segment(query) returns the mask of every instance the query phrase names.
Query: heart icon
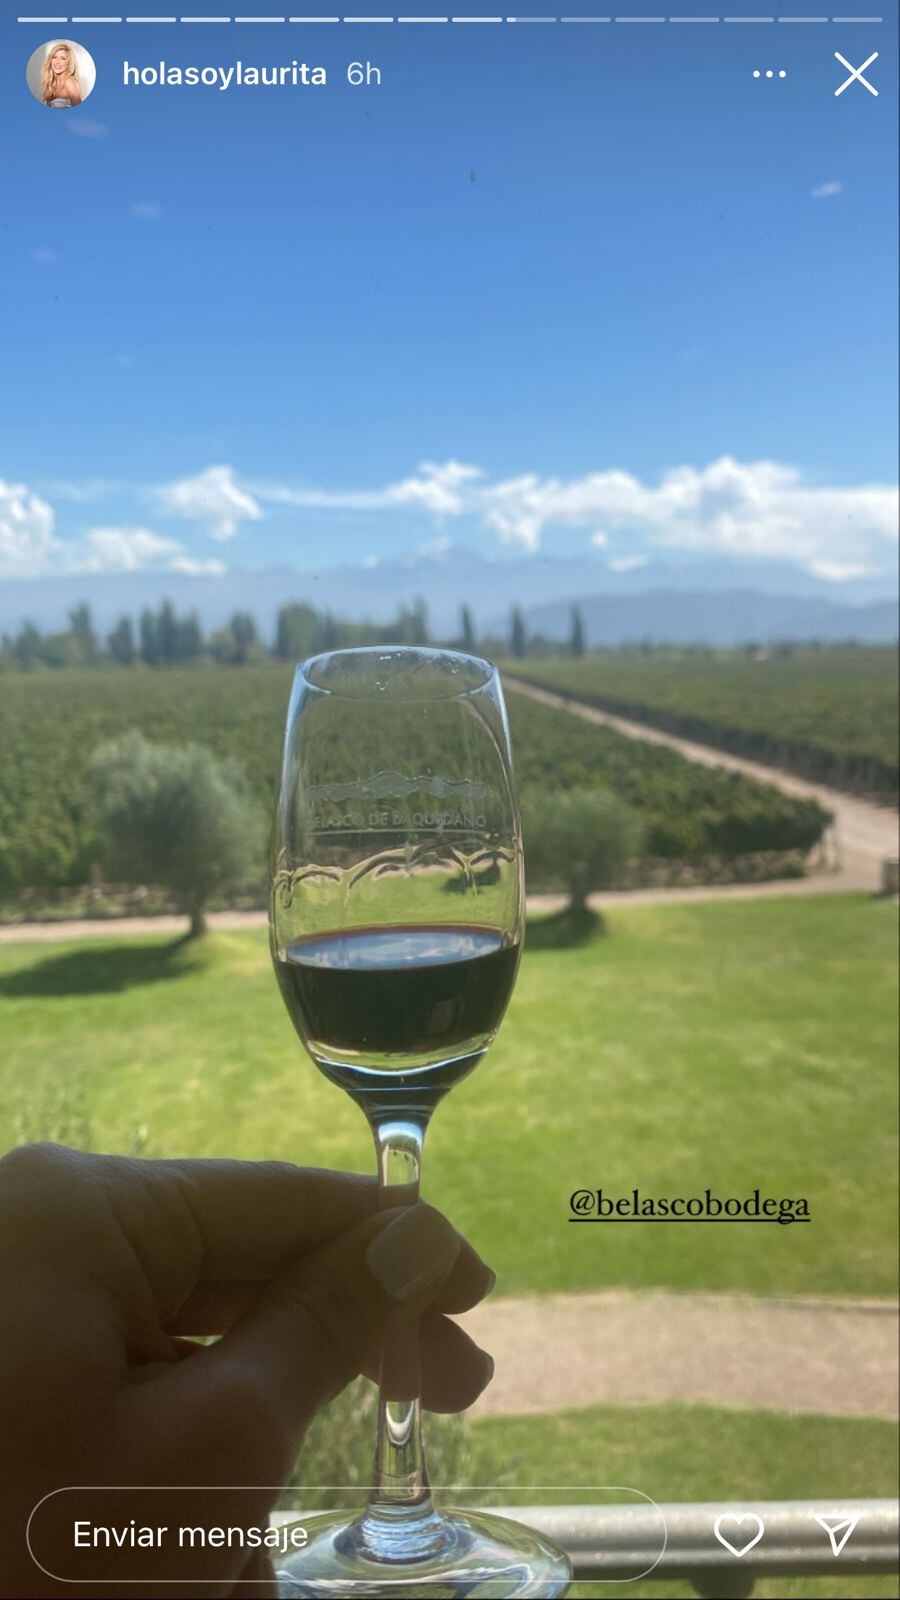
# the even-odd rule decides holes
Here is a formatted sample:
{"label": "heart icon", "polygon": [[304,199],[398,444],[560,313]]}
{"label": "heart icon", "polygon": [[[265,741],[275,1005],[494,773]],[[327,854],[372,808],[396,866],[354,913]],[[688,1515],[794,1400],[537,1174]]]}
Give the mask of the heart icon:
{"label": "heart icon", "polygon": [[[747,1554],[762,1538],[765,1531],[765,1525],[762,1519],[754,1513],[739,1514],[723,1514],[716,1519],[713,1530],[717,1540],[736,1557],[740,1558]],[[724,1524],[734,1524],[737,1530],[745,1523],[755,1526],[756,1532],[741,1545],[733,1544],[721,1530]]]}

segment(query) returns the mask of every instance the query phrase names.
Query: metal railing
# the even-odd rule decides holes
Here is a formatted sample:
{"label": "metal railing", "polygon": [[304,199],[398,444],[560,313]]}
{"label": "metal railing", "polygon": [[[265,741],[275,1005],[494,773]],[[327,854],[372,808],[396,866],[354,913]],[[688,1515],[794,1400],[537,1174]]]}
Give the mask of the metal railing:
{"label": "metal railing", "polygon": [[[547,1533],[565,1548],[573,1561],[576,1579],[625,1580],[646,1577],[689,1580],[700,1597],[749,1597],[756,1577],[829,1574],[834,1577],[891,1572],[900,1567],[900,1506],[895,1499],[859,1499],[843,1501],[766,1501],[587,1506],[519,1506],[502,1508],[502,1512]],[[838,1543],[855,1517],[855,1524],[836,1555],[828,1529],[818,1518],[822,1517],[835,1530],[834,1543]],[[716,1536],[716,1525],[734,1546],[730,1553]]]}

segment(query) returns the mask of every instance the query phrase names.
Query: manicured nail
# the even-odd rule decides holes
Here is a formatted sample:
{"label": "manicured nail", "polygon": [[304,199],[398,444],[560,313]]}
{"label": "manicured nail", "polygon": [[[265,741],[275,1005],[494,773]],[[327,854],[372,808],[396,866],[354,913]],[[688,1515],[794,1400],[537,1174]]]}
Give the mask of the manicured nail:
{"label": "manicured nail", "polygon": [[430,1206],[417,1204],[403,1212],[370,1242],[366,1251],[366,1259],[371,1272],[391,1298],[399,1302],[411,1300],[447,1276],[461,1249],[460,1237],[445,1218]]}

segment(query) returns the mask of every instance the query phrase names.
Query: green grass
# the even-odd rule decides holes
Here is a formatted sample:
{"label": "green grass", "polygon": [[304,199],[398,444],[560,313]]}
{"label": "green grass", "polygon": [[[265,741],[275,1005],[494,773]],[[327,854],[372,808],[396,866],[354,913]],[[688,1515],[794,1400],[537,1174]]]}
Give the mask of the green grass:
{"label": "green grass", "polygon": [[[473,1424],[477,1459],[503,1462],[509,1475],[504,1483],[554,1485],[553,1496],[535,1493],[535,1501],[560,1504],[591,1501],[591,1495],[566,1490],[566,1485],[619,1485],[636,1488],[658,1502],[889,1497],[897,1493],[897,1428],[893,1423],[735,1411],[700,1406],[666,1405],[634,1408],[598,1407],[544,1417],[486,1419]],[[767,1600],[777,1597],[873,1597],[897,1595],[897,1577],[862,1575],[848,1579],[799,1577],[764,1579],[754,1586],[754,1596]],[[572,1595],[641,1599],[695,1597],[696,1591],[688,1584],[650,1580],[627,1584],[577,1584]],[[524,1504],[526,1496],[515,1496],[509,1504]]]}
{"label": "green grass", "polygon": [[[619,909],[610,916],[610,936],[573,949],[527,951],[508,1018],[486,1063],[439,1109],[428,1139],[425,1192],[471,1235],[500,1276],[501,1292],[582,1289],[614,1284],[729,1289],[760,1293],[884,1295],[894,1292],[895,908],[860,896]],[[77,1123],[72,1141],[117,1151],[138,1143],[167,1155],[229,1154],[371,1170],[370,1140],[358,1109],[314,1071],[294,1037],[275,986],[262,934],[219,934],[199,946],[168,947],[158,938],[0,946],[0,1026],[8,1043],[0,1067],[0,1147]],[[807,1197],[815,1220],[807,1225],[575,1227],[568,1223],[568,1196],[578,1187],[666,1195],[699,1193],[708,1185],[723,1194]]]}

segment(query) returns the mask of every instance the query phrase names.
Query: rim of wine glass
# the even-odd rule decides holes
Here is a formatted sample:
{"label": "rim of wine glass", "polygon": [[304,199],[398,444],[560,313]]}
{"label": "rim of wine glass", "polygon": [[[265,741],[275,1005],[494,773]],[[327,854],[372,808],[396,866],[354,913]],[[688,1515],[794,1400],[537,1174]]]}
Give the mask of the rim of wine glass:
{"label": "rim of wine glass", "polygon": [[426,646],[381,645],[356,647],[320,652],[299,663],[295,674],[314,692],[335,698],[353,701],[375,700],[371,685],[356,692],[324,685],[309,674],[320,663],[337,659],[382,657],[386,660],[407,656],[420,663],[457,662],[478,673],[478,680],[461,689],[447,686],[446,691],[421,695],[405,694],[400,703],[411,704],[440,700],[463,700],[482,693],[493,684],[500,684],[500,670],[487,659],[465,652]]}

